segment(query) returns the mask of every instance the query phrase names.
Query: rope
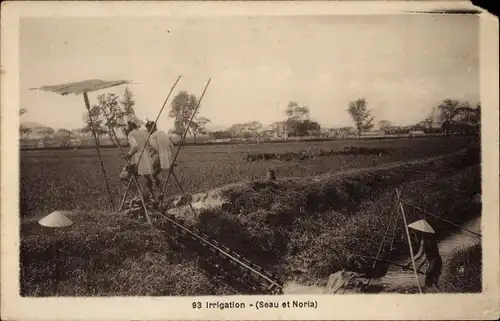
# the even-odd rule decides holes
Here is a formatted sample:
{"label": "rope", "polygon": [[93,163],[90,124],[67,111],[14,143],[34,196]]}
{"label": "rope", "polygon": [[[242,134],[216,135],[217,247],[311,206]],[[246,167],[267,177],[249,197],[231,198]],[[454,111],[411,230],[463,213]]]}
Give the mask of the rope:
{"label": "rope", "polygon": [[[390,221],[388,225],[384,234],[383,239],[378,250],[376,257],[372,266],[372,270],[373,268],[374,270],[377,263],[377,261],[381,261],[380,259],[380,255],[391,225],[394,225],[393,234],[392,236],[390,248],[392,249],[392,247],[395,235],[397,217],[398,216],[394,217],[394,221]],[[394,216],[394,214],[397,209],[397,204],[395,204],[395,205],[391,212],[390,216]],[[372,280],[371,276],[365,285],[365,286],[369,286]]]}
{"label": "rope", "polygon": [[440,217],[425,210],[419,207],[401,199],[399,199],[400,202],[417,210],[427,215],[431,216],[435,218],[443,221],[455,227],[466,231],[475,235],[479,237],[482,237],[482,235],[478,233],[472,231],[468,229],[462,227],[450,221]]}

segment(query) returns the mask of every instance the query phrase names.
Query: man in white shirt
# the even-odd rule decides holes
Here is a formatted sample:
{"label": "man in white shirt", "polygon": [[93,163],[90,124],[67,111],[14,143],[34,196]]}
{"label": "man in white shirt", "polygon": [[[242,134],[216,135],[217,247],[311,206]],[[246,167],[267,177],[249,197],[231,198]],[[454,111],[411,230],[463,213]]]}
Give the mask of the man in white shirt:
{"label": "man in white shirt", "polygon": [[148,200],[148,191],[153,199],[155,199],[151,177],[153,174],[153,169],[151,157],[147,147],[147,141],[148,133],[145,131],[140,129],[140,121],[136,116],[131,116],[128,121],[128,127],[129,131],[128,135],[128,139],[130,147],[129,151],[125,157],[128,160],[134,165],[134,174],[139,175],[142,179],[144,186],[141,188],[144,199]]}
{"label": "man in white shirt", "polygon": [[152,121],[148,121],[146,124],[146,128],[151,134],[149,141],[149,145],[151,148],[151,156],[153,168],[153,180],[157,189],[161,189],[161,183],[159,178],[159,174],[164,170],[168,170],[172,164],[173,160],[172,155],[173,144],[165,132],[157,129],[156,123]]}

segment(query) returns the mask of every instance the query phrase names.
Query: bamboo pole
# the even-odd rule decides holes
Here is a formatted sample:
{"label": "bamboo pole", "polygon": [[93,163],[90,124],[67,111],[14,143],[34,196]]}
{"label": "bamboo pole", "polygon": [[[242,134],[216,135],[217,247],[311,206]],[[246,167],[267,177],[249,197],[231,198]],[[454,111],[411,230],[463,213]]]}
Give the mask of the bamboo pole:
{"label": "bamboo pole", "polygon": [[400,200],[400,202],[408,206],[412,207],[418,211],[419,211],[427,215],[431,216],[435,218],[443,221],[455,227],[473,234],[479,237],[482,237],[482,235],[478,233],[472,231],[466,228],[460,226],[446,219],[440,217],[427,211],[426,210],[421,208],[406,201],[402,200]]}
{"label": "bamboo pole", "polygon": [[397,199],[397,203],[401,212],[403,219],[406,233],[408,241],[408,244],[412,261],[415,278],[416,279],[418,288],[420,293],[422,293],[422,291],[418,277],[418,274],[415,262],[413,250],[411,244],[411,240],[404,210],[403,206],[400,200],[401,196],[400,191],[396,188]]}
{"label": "bamboo pole", "polygon": [[[181,79],[182,75],[179,75],[179,76],[171,88],[156,118],[155,122],[156,124],[158,120],[165,107],[167,102],[180,79]],[[126,198],[128,194],[131,183],[132,177],[131,177],[128,184],[127,185],[126,190],[122,199],[119,210],[121,211],[125,202]],[[142,150],[139,158],[137,162],[138,165],[146,148],[149,142],[149,140],[152,134],[152,129],[151,129],[148,134],[147,140],[146,141],[146,145]]]}
{"label": "bamboo pole", "polygon": [[[358,257],[369,259],[377,261],[383,262],[400,267],[404,267],[404,265],[388,260],[382,259],[375,257],[360,255],[355,255]],[[426,274],[423,272],[418,271],[417,273],[422,274]]]}
{"label": "bamboo pole", "polygon": [[88,95],[85,91],[83,95],[86,108],[88,112],[90,124],[91,126],[96,145],[96,151],[97,151],[100,162],[100,164],[105,182],[108,196],[111,204],[112,206],[113,211],[115,210],[115,206],[111,192],[106,172],[102,158],[99,141],[97,134],[95,131],[94,124],[92,117],[92,116]]}
{"label": "bamboo pole", "polygon": [[[394,214],[397,210],[397,204],[396,204],[390,213],[391,220],[390,220],[385,232],[381,243],[376,256],[376,260],[374,262],[372,266],[372,271],[376,266],[377,260],[382,261],[384,260],[379,260],[383,247],[393,220],[394,220],[394,225],[396,225],[396,221],[397,215]],[[366,286],[369,286],[372,280],[371,277],[366,284]],[[394,234],[393,237],[394,239]]]}
{"label": "bamboo pole", "polygon": [[177,149],[177,150],[169,170],[167,178],[161,189],[160,204],[163,202],[165,189],[168,183],[170,177],[172,173],[174,165],[177,159],[180,150],[186,137],[189,130],[189,128],[198,110],[202,100],[211,81],[211,78],[209,78],[207,83],[201,96],[196,107],[191,116],[190,120]]}
{"label": "bamboo pole", "polygon": [[119,207],[119,211],[121,211],[122,210],[126,200],[127,196],[128,196],[130,187],[132,183],[132,179],[130,178],[128,181],[125,192],[124,193]]}

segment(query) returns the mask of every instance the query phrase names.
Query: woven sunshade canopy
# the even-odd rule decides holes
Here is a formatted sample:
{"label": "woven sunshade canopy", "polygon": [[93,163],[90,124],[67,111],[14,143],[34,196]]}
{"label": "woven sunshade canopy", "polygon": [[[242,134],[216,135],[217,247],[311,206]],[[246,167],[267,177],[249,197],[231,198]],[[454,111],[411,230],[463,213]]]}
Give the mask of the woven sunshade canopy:
{"label": "woven sunshade canopy", "polygon": [[64,95],[72,94],[77,95],[104,89],[125,84],[129,84],[132,82],[127,80],[105,81],[97,79],[93,79],[91,80],[85,80],[83,81],[57,85],[50,85],[44,86],[37,88],[29,88],[32,90],[37,90],[48,91]]}

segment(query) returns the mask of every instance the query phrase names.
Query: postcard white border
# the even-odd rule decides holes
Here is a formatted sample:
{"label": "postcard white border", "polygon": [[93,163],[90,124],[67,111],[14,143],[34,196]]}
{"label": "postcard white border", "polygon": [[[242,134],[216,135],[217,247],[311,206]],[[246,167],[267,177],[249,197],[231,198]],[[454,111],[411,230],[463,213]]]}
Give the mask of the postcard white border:
{"label": "postcard white border", "polygon": [[[80,298],[64,299],[54,298],[40,299],[20,298],[19,293],[19,206],[19,173],[15,169],[19,165],[18,142],[19,70],[18,59],[19,17],[50,17],[75,16],[82,17],[169,16],[232,15],[363,14],[399,14],[410,11],[422,11],[431,9],[474,8],[466,3],[436,2],[382,2],[374,1],[353,3],[348,1],[332,2],[188,2],[19,2],[2,2],[1,37],[1,194],[1,299],[2,319],[31,320],[96,320],[100,319],[113,320],[137,319],[160,320],[214,319],[227,320],[251,320],[282,319],[293,320],[362,319],[366,320],[381,319],[419,320],[428,319],[496,319],[499,315],[499,209],[498,205],[499,185],[498,128],[499,124],[498,73],[498,19],[486,13],[481,13],[480,32],[480,73],[482,113],[483,183],[483,214],[482,225],[484,260],[483,281],[484,292],[480,294],[399,295],[395,294],[330,296],[324,295],[264,296],[141,298]],[[317,300],[318,309],[217,310],[213,309],[194,310],[191,306],[192,301],[236,301],[248,304],[260,300],[282,301],[287,300]]]}

